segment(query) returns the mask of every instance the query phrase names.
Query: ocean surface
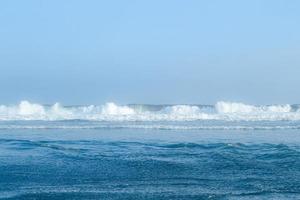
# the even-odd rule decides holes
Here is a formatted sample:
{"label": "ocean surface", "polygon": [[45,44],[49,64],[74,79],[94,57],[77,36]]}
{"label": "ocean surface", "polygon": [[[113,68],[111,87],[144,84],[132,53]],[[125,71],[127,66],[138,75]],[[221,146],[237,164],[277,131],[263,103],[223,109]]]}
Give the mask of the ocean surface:
{"label": "ocean surface", "polygon": [[250,105],[239,103],[219,101],[214,105],[142,105],[138,104],[124,105],[109,103],[102,105],[64,106],[57,103],[53,105],[44,105],[23,101],[16,105],[0,105],[0,199],[136,199],[140,200],[149,199],[300,199],[300,105]]}

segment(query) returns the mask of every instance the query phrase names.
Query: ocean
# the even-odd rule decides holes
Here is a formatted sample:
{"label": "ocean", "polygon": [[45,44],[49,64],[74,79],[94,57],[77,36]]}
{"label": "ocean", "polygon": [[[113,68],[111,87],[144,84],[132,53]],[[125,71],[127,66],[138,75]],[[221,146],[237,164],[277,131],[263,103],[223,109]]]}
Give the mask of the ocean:
{"label": "ocean", "polygon": [[101,105],[64,106],[57,103],[53,105],[44,105],[23,101],[18,105],[0,105],[0,199],[136,199],[140,200],[149,199],[300,199],[300,105],[253,105],[221,101],[213,105],[144,105],[140,104],[118,105],[112,102]]}

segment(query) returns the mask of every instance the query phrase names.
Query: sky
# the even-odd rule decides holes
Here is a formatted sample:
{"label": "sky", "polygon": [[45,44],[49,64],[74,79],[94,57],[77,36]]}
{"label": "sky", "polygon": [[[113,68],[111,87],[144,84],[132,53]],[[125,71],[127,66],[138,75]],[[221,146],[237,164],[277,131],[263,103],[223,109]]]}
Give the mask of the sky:
{"label": "sky", "polygon": [[132,103],[165,104],[187,103],[196,104],[213,104],[219,100],[260,104],[300,103],[300,0],[250,0],[246,1],[234,0],[186,0],[142,0],[112,0],[108,1],[94,0],[43,0],[1,0],[0,5],[0,104],[12,104],[24,100],[42,103],[60,102],[66,105],[91,104],[100,104],[110,101],[122,104]]}

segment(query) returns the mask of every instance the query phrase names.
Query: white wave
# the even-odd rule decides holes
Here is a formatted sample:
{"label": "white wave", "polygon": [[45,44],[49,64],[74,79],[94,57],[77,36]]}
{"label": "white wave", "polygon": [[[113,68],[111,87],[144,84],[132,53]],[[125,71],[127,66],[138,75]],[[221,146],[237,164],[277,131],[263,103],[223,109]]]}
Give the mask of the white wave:
{"label": "white wave", "polygon": [[258,109],[255,106],[243,104],[244,103],[227,102],[219,101],[221,102],[217,102],[217,104],[215,106],[216,110],[220,113],[246,113],[257,112]]}
{"label": "white wave", "polygon": [[23,101],[19,104],[18,111],[21,116],[42,115],[45,115],[45,111],[44,107],[38,104],[34,104],[30,103],[27,101]]}
{"label": "white wave", "polygon": [[219,101],[215,106],[208,109],[200,106],[186,105],[162,106],[157,106],[157,109],[148,109],[142,105],[137,108],[129,106],[121,106],[114,103],[107,103],[101,106],[96,105],[65,107],[57,103],[51,106],[46,106],[26,101],[22,101],[17,105],[0,105],[0,120],[47,120],[51,121],[60,120],[84,120],[107,121],[184,121],[207,120],[241,121],[239,120],[252,121],[257,121],[296,120],[300,120],[300,112],[293,110],[291,105],[280,105],[258,106],[240,103]]}
{"label": "white wave", "polygon": [[103,106],[102,110],[102,114],[107,115],[131,115],[135,114],[135,113],[134,109],[130,108],[127,106],[118,106],[115,104],[111,102]]}
{"label": "white wave", "polygon": [[287,105],[279,105],[263,106],[259,106],[249,105],[241,103],[231,102],[226,102],[220,101],[222,102],[219,102],[215,105],[216,109],[219,113],[258,113],[267,112],[280,113],[284,113],[291,112],[292,109],[290,105],[286,104]]}
{"label": "white wave", "polygon": [[196,106],[180,105],[176,105],[174,106],[170,106],[166,108],[165,109],[164,111],[169,114],[172,115],[196,115],[200,113],[200,108]]}
{"label": "white wave", "polygon": [[283,105],[269,106],[267,107],[269,112],[272,112],[285,113],[291,112],[292,108],[290,105],[286,104],[287,105]]}
{"label": "white wave", "polygon": [[210,126],[199,126],[177,125],[163,125],[159,124],[145,125],[137,125],[132,124],[128,125],[0,125],[0,130],[19,129],[34,129],[32,130],[39,129],[148,129],[171,130],[288,130],[286,129],[293,130],[299,130],[300,126],[299,125],[289,126],[287,125],[279,126],[232,126],[234,125],[228,126],[223,126],[219,125],[219,126],[214,125]]}

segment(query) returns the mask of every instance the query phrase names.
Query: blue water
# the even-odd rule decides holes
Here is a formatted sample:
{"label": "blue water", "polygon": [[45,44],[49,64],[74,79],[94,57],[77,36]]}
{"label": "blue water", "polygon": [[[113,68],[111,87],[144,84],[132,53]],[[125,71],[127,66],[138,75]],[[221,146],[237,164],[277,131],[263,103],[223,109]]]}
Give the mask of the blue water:
{"label": "blue water", "polygon": [[66,107],[58,104],[45,106],[24,101],[18,105],[0,106],[0,199],[136,199],[140,200],[149,199],[300,199],[300,105],[280,105],[256,106],[237,103],[220,102],[214,106],[174,105],[138,105],[118,106],[112,103],[101,106],[76,106]]}
{"label": "blue water", "polygon": [[7,199],[296,199],[300,198],[300,135],[298,130],[183,130],[113,129],[10,129],[0,130],[0,199]]}

